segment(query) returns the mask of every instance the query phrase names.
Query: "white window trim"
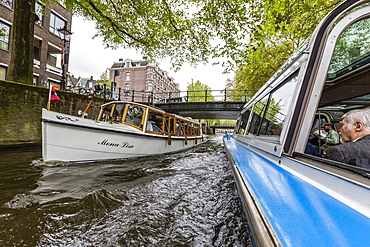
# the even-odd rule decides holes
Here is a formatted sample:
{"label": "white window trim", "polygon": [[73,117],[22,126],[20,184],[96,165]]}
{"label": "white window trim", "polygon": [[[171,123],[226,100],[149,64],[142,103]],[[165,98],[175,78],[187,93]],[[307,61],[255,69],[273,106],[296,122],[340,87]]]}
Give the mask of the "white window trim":
{"label": "white window trim", "polygon": [[[68,22],[68,20],[60,14],[54,10],[52,9],[51,8],[51,12],[59,17],[65,21]],[[49,24],[50,26],[50,23]]]}

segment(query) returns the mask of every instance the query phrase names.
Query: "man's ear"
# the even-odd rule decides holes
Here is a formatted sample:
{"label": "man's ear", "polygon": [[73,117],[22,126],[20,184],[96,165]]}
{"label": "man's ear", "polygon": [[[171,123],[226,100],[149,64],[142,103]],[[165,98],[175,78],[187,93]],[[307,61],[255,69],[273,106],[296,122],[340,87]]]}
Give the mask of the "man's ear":
{"label": "man's ear", "polygon": [[358,121],[354,123],[355,127],[355,131],[358,132],[363,131],[364,127],[364,126],[363,122],[359,121]]}

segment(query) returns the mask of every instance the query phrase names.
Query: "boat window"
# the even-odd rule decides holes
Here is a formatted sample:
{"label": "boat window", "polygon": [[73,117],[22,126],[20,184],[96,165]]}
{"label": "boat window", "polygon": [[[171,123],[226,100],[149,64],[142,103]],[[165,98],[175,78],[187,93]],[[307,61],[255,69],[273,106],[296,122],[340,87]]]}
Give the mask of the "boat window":
{"label": "boat window", "polygon": [[[326,78],[325,84],[321,96],[318,107],[315,114],[308,138],[307,143],[318,147],[322,147],[323,143],[319,138],[322,133],[320,126],[326,122],[331,122],[335,130],[339,130],[343,114],[351,110],[364,108],[370,106],[370,89],[369,85],[370,71],[370,19],[362,19],[350,25],[342,33],[338,39],[333,53]],[[323,151],[323,156],[332,146],[327,146],[325,150],[318,148],[317,151]],[[311,152],[305,151],[306,153],[311,154]]]}
{"label": "boat window", "polygon": [[178,120],[177,124],[176,128],[177,126],[177,129],[176,133],[180,135],[186,135],[186,125],[184,121],[182,121]]}
{"label": "boat window", "polygon": [[147,131],[151,131],[159,133],[162,133],[162,129],[163,121],[164,118],[162,114],[158,112],[150,111],[149,114],[149,118],[147,127]]}
{"label": "boat window", "polygon": [[200,135],[200,131],[199,126],[198,124],[194,124],[194,134],[196,135]]}
{"label": "boat window", "polygon": [[99,116],[98,121],[108,121],[109,119],[110,114],[112,109],[112,107],[113,106],[110,105],[106,106],[103,108],[102,109]]}
{"label": "boat window", "polygon": [[125,122],[139,127],[141,128],[142,126],[142,121],[144,110],[144,108],[134,105],[129,105],[127,111]]}
{"label": "boat window", "polygon": [[171,117],[166,117],[165,120],[165,132],[170,133],[174,133],[174,131],[175,119]]}
{"label": "boat window", "polygon": [[121,103],[117,104],[116,103],[113,111],[112,116],[113,121],[117,122],[121,122],[122,121],[123,109],[124,111],[125,104]]}
{"label": "boat window", "polygon": [[267,95],[261,100],[255,104],[253,112],[253,116],[250,124],[249,133],[257,135],[269,135],[280,136],[284,123],[285,118],[288,112],[297,83],[298,72],[296,72],[284,83],[278,88]]}
{"label": "boat window", "polygon": [[285,83],[281,87],[271,93],[270,100],[269,100],[265,115],[262,121],[261,128],[259,134],[262,135],[271,135],[280,136],[284,123],[285,118],[292,102],[292,98],[297,84],[297,80],[298,72]]}
{"label": "boat window", "polygon": [[355,69],[362,67],[370,62],[370,19],[363,19],[353,24],[344,31],[341,35],[336,45],[329,68],[327,76],[327,80],[333,80]]}
{"label": "boat window", "polygon": [[263,118],[268,101],[269,95],[266,95],[265,97],[254,105],[253,113],[251,123],[249,129],[249,133],[257,135],[261,120]]}
{"label": "boat window", "polygon": [[249,117],[250,113],[250,109],[249,108],[247,109],[242,111],[238,119],[236,124],[235,133],[240,134],[244,134],[245,132],[245,131]]}

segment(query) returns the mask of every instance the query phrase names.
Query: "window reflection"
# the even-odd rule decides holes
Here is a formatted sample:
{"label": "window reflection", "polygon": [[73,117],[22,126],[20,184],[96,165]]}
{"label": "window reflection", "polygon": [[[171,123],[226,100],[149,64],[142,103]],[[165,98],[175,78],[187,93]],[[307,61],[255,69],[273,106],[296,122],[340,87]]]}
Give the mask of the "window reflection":
{"label": "window reflection", "polygon": [[249,133],[257,135],[265,135],[280,136],[282,130],[284,125],[284,121],[287,114],[289,110],[297,83],[298,71],[291,77],[281,86],[267,95],[254,105],[253,116],[250,124]]}
{"label": "window reflection", "polygon": [[131,104],[128,108],[126,117],[125,122],[126,122],[133,125],[137,126],[141,128],[142,124],[142,119],[144,111],[144,109],[138,106],[132,105]]}
{"label": "window reflection", "polygon": [[5,23],[0,21],[0,48],[5,50],[9,50],[10,30],[10,26],[6,24]]}
{"label": "window reflection", "polygon": [[353,69],[360,67],[370,62],[370,19],[363,19],[353,24],[344,31],[339,38],[335,48],[331,62],[329,68],[327,78],[329,79],[333,79],[338,77]]}

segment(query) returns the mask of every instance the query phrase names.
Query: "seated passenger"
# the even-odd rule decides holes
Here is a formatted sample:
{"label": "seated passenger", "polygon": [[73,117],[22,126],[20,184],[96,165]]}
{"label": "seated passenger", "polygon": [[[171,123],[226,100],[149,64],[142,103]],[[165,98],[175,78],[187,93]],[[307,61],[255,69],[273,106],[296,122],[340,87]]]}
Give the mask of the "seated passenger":
{"label": "seated passenger", "polygon": [[343,142],[345,143],[331,147],[327,152],[325,156],[326,158],[345,163],[360,166],[370,160],[370,108],[365,109],[357,110],[353,110],[345,114],[342,122],[343,126],[342,126],[339,131]]}
{"label": "seated passenger", "polygon": [[327,137],[320,137],[321,140],[324,140],[324,144],[321,146],[321,150],[324,150],[331,146],[336,145],[340,143],[340,137],[338,133],[334,129],[332,124],[330,123],[326,123],[321,126],[325,129],[323,130],[328,133],[326,136]]}
{"label": "seated passenger", "polygon": [[313,155],[320,156],[320,154],[314,146],[315,145],[310,144],[312,143],[307,143],[305,149],[304,153]]}

